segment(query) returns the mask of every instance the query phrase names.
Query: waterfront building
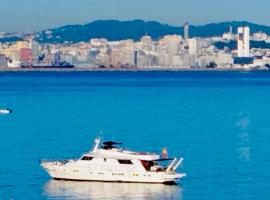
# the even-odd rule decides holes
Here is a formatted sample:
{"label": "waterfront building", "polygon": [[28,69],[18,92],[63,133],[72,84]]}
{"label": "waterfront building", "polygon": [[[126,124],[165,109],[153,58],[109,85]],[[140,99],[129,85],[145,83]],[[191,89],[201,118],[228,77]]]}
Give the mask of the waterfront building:
{"label": "waterfront building", "polygon": [[237,57],[234,57],[234,64],[243,66],[248,67],[250,67],[253,63],[254,59],[250,55],[250,28],[248,27],[238,27],[237,42]]}
{"label": "waterfront building", "polygon": [[150,52],[139,51],[137,55],[137,64],[139,68],[151,68],[151,67],[159,65],[156,63],[158,63],[158,59],[156,55],[154,55]]}
{"label": "waterfront building", "polygon": [[34,62],[38,62],[39,58],[40,47],[39,43],[35,41],[33,39],[29,41],[31,42],[30,43],[29,45],[32,52],[32,58]]}
{"label": "waterfront building", "polygon": [[250,57],[250,28],[248,27],[239,27],[238,30],[238,35],[237,39],[238,47],[238,57]]}
{"label": "waterfront building", "polygon": [[257,32],[253,34],[252,39],[252,40],[259,41],[266,41],[268,39],[268,35],[266,33],[262,32]]}
{"label": "waterfront building", "polygon": [[98,62],[99,60],[98,65],[100,65],[109,66],[110,64],[110,59],[109,52],[108,48],[104,47],[102,48],[100,48],[100,50],[97,56]]}
{"label": "waterfront building", "polygon": [[196,38],[190,38],[192,39],[188,39],[189,55],[191,55],[195,56],[199,54],[200,47],[199,46],[199,40]]}
{"label": "waterfront building", "polygon": [[142,37],[140,41],[142,42],[142,49],[144,50],[151,51],[155,48],[153,48],[154,44],[154,42],[153,42],[151,37],[147,35],[146,35]]}
{"label": "waterfront building", "polygon": [[270,57],[268,56],[256,56],[253,63],[254,66],[264,66],[268,64],[269,66],[270,61]]}
{"label": "waterfront building", "polygon": [[159,56],[157,57],[157,61],[158,65],[163,67],[170,66],[171,64],[171,60],[169,55],[166,51],[165,53],[160,52]]}
{"label": "waterfront building", "polygon": [[16,41],[18,42],[14,43],[14,48],[18,50],[19,50],[23,48],[31,48],[30,45],[29,41]]}
{"label": "waterfront building", "polygon": [[10,54],[9,58],[13,61],[20,61],[20,50],[10,50]]}
{"label": "waterfront building", "polygon": [[89,50],[89,56],[88,54],[89,62],[90,66],[97,66],[98,65],[98,61],[97,57],[98,53],[98,50],[94,48],[93,48]]}
{"label": "waterfront building", "polygon": [[235,39],[234,38],[232,26],[230,26],[229,29],[229,31],[223,34],[222,39],[228,41]]}
{"label": "waterfront building", "polygon": [[223,40],[229,41],[233,39],[233,35],[230,33],[224,33],[222,37]]}
{"label": "waterfront building", "polygon": [[111,66],[116,67],[121,67],[121,59],[122,55],[119,47],[118,46],[116,47],[111,47],[109,51],[110,63]]}
{"label": "waterfront building", "polygon": [[32,63],[32,50],[29,48],[21,48],[20,51],[20,61],[24,63]]}
{"label": "waterfront building", "polygon": [[218,66],[229,67],[233,64],[233,59],[232,54],[228,53],[224,51],[219,51],[221,52],[216,53],[216,57],[215,62]]}
{"label": "waterfront building", "polygon": [[162,40],[163,40],[164,44],[162,45],[165,45],[167,47],[167,51],[170,56],[172,56],[178,54],[180,42],[182,41],[182,37],[178,35],[168,35],[164,36]]}
{"label": "waterfront building", "polygon": [[135,45],[133,40],[124,40],[120,42],[120,51],[122,56],[121,63],[125,67],[134,67],[135,65]]}
{"label": "waterfront building", "polygon": [[0,54],[0,68],[3,67],[7,67],[7,63],[8,61],[5,55],[4,54]]}
{"label": "waterfront building", "polygon": [[90,44],[91,46],[99,48],[99,47],[106,46],[108,42],[108,40],[104,38],[99,39],[95,38],[96,39],[92,39],[90,40]]}
{"label": "waterfront building", "polygon": [[180,56],[182,55],[175,55],[173,56],[172,56],[170,60],[171,60],[171,66],[174,68],[186,68],[187,64],[186,66],[185,63],[182,57]]}
{"label": "waterfront building", "polygon": [[76,56],[77,62],[82,63],[83,63],[88,61],[89,49],[87,46],[82,45],[76,48]]}
{"label": "waterfront building", "polygon": [[197,56],[193,55],[189,55],[188,53],[183,52],[183,53],[179,55],[180,60],[182,61],[181,65],[186,68],[187,67],[193,67],[197,66]]}

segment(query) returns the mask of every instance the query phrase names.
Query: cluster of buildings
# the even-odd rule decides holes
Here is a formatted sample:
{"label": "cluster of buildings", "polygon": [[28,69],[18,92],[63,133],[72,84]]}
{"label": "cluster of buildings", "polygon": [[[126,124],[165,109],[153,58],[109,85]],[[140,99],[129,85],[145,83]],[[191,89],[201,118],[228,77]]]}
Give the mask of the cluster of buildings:
{"label": "cluster of buildings", "polygon": [[[267,34],[260,32],[250,35],[250,31],[249,27],[239,27],[236,34],[232,33],[232,28],[221,36],[205,38],[189,37],[189,23],[184,24],[184,35],[166,35],[157,41],[146,35],[142,37],[139,41],[134,41],[130,39],[118,41],[109,41],[105,38],[97,39],[92,39],[88,42],[55,44],[42,44],[37,42],[31,37],[25,38],[25,40],[12,43],[0,43],[0,67],[3,66],[15,67],[36,65],[41,66],[53,66],[57,63],[61,62],[72,63],[77,67],[98,68],[146,68],[167,69],[171,68],[176,69],[201,68],[243,68],[262,67],[269,66],[270,60],[270,49],[258,48],[250,48],[250,40],[270,42],[270,38]],[[218,42],[228,42],[230,41],[237,41],[237,49],[231,49],[226,46],[222,49],[217,48],[215,44]]]}
{"label": "cluster of buildings", "polygon": [[59,48],[49,44],[41,44],[35,41],[32,36],[26,38],[22,41],[13,42],[9,43],[0,43],[0,67],[12,67],[16,68],[21,67],[26,67],[37,66],[41,67],[58,66],[64,62],[61,57],[61,52]]}

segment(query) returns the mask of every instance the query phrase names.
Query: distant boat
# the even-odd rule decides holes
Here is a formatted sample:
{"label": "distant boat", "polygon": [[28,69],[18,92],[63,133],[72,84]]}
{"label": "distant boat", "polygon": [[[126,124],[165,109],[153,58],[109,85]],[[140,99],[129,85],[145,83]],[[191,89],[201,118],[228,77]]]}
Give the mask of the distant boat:
{"label": "distant boat", "polygon": [[10,60],[8,63],[8,67],[11,68],[20,68],[21,66],[21,62],[20,61],[16,61]]}
{"label": "distant boat", "polygon": [[12,112],[12,110],[8,109],[0,109],[0,114],[11,114]]}

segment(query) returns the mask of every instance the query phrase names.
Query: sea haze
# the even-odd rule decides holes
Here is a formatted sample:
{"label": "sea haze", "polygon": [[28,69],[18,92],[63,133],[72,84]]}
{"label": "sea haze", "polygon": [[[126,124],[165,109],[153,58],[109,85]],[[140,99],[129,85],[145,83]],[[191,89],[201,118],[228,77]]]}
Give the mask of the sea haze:
{"label": "sea haze", "polygon": [[[222,200],[233,199],[260,200],[269,199],[270,177],[270,150],[269,146],[270,136],[269,116],[270,88],[270,73],[266,72],[67,72],[1,72],[0,77],[0,107],[13,109],[12,115],[0,115],[0,132],[1,136],[0,157],[0,199],[141,199],[181,199],[185,200],[202,199],[217,199]],[[53,181],[39,165],[39,159],[62,159],[79,157],[83,153],[89,150],[95,137],[101,133],[104,139],[122,141],[131,150],[161,152],[162,147],[166,147],[170,155],[181,156],[185,158],[181,171],[186,172],[187,176],[176,186],[171,186],[144,184],[69,182]]]}

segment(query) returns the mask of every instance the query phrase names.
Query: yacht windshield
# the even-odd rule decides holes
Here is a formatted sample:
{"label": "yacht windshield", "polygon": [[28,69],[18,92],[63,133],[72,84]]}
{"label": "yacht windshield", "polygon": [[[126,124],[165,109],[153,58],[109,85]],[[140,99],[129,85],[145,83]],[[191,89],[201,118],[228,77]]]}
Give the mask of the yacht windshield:
{"label": "yacht windshield", "polygon": [[92,160],[93,158],[94,157],[87,156],[83,156],[81,159],[81,160],[88,161]]}

